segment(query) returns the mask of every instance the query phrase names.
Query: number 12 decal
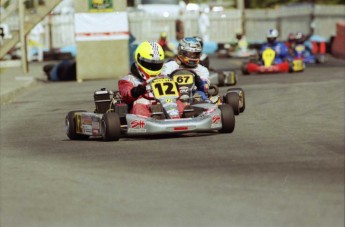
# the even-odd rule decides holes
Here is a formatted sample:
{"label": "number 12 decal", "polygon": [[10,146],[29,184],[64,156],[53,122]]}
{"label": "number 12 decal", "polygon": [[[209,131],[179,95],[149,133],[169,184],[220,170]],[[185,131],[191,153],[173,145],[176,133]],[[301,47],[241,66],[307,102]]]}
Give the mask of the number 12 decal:
{"label": "number 12 decal", "polygon": [[162,80],[157,80],[152,83],[152,87],[154,94],[156,98],[159,98],[167,96],[174,96],[178,97],[178,93],[176,85],[173,81],[164,79],[160,79]]}

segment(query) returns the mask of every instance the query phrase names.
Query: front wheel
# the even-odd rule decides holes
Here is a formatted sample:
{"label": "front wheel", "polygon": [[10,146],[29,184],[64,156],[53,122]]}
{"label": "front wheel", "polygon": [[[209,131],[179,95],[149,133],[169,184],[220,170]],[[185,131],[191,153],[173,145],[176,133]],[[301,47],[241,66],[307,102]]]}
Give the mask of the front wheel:
{"label": "front wheel", "polygon": [[233,108],[233,111],[235,115],[239,115],[240,111],[239,102],[240,102],[240,98],[238,94],[239,93],[233,92],[229,92],[225,95],[225,99],[224,102],[229,105]]}
{"label": "front wheel", "polygon": [[219,108],[221,111],[221,117],[222,125],[222,129],[219,130],[220,133],[231,133],[234,131],[235,125],[235,117],[233,109],[230,105],[226,104],[222,104],[224,105],[220,105]]}
{"label": "front wheel", "polygon": [[246,107],[245,93],[243,89],[241,88],[230,88],[226,91],[228,92],[232,92],[230,91],[238,93],[239,97],[239,103],[240,113],[244,112],[244,111]]}
{"label": "front wheel", "polygon": [[121,129],[120,118],[118,114],[114,112],[106,112],[102,117],[101,124],[101,128],[102,136],[104,141],[118,141],[120,137]]}

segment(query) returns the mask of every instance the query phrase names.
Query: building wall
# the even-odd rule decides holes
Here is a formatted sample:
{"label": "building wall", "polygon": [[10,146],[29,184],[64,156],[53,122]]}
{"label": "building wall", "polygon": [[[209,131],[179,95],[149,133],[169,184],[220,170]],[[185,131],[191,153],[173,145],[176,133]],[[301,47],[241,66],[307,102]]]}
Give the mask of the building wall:
{"label": "building wall", "polygon": [[[111,40],[107,41],[90,41],[76,42],[77,56],[76,55],[77,67],[77,81],[100,79],[117,79],[125,75],[129,72],[129,59],[128,40]],[[88,4],[87,0],[79,1],[81,0],[74,0],[75,12],[78,13],[89,13]],[[113,0],[113,9],[117,12],[122,12],[126,11],[126,1],[120,0]]]}

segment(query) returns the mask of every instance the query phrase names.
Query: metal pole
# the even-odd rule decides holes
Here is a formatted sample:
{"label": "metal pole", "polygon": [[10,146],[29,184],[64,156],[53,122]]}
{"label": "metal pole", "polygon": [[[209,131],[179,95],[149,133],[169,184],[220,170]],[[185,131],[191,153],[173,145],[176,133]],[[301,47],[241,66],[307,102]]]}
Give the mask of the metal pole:
{"label": "metal pole", "polygon": [[237,0],[236,5],[237,5],[237,9],[241,11],[241,24],[242,34],[245,34],[246,30],[245,32],[245,15],[244,4],[245,6],[244,0]]}
{"label": "metal pole", "polygon": [[24,20],[25,15],[24,4],[23,0],[19,0],[18,2],[19,6],[18,5],[19,13],[19,32],[21,47],[21,61],[23,73],[27,74],[28,72],[27,50],[27,45],[25,32],[24,27],[25,18]]}

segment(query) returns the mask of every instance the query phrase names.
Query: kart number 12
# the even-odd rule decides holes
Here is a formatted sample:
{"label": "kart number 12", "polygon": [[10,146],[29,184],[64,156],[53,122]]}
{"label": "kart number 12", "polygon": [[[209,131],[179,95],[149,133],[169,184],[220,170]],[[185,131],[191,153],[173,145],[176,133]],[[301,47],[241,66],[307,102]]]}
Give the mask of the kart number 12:
{"label": "kart number 12", "polygon": [[152,85],[153,92],[156,98],[160,98],[169,96],[170,97],[172,96],[177,98],[178,96],[178,92],[176,84],[173,81],[169,80],[157,80],[153,82]]}

